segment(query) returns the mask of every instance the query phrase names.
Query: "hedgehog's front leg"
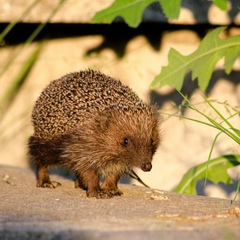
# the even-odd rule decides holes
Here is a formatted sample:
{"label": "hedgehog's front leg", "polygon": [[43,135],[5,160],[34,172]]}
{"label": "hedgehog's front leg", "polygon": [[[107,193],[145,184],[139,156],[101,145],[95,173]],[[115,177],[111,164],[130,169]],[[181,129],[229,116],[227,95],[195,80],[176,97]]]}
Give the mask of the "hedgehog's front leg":
{"label": "hedgehog's front leg", "polygon": [[46,166],[38,166],[37,169],[37,187],[50,188],[55,188],[61,185],[59,182],[54,181],[50,181],[50,179],[47,168]]}
{"label": "hedgehog's front leg", "polygon": [[98,173],[94,170],[89,170],[89,169],[87,170],[78,172],[76,175],[76,182],[75,187],[79,187],[86,190],[87,196],[88,197],[105,198],[111,198],[112,196],[100,188],[99,182],[99,178]]}
{"label": "hedgehog's front leg", "polygon": [[122,174],[111,174],[107,176],[101,187],[102,189],[110,195],[115,196],[119,196],[123,194],[120,190],[119,190],[117,185],[119,181],[122,177]]}

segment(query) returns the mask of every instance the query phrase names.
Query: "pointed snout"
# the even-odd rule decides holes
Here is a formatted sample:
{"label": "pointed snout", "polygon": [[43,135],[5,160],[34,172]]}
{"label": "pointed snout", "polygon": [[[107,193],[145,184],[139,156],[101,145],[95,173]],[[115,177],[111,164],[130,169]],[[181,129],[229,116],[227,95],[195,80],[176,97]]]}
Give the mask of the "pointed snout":
{"label": "pointed snout", "polygon": [[141,165],[141,169],[146,172],[151,170],[152,169],[152,165],[151,162],[146,162]]}

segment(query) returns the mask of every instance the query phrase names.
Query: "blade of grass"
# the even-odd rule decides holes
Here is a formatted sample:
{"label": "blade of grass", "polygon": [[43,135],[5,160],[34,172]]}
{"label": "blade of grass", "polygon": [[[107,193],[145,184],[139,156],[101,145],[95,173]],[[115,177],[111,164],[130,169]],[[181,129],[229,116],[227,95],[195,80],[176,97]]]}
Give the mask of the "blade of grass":
{"label": "blade of grass", "polygon": [[223,116],[210,102],[209,100],[208,102],[208,100],[205,96],[200,93],[203,98],[206,102],[217,114],[229,127],[229,128],[233,129],[231,128],[235,128],[230,124],[231,123],[227,121]]}
{"label": "blade of grass", "polygon": [[[189,120],[195,122],[200,123],[205,125],[219,130],[219,128],[214,125],[210,124],[211,123],[206,122],[196,119],[192,118],[177,114],[173,114],[164,112],[160,110],[158,110],[159,113],[172,117],[177,117],[181,119]],[[234,114],[227,118],[228,119],[232,118],[237,115],[239,114],[237,113]],[[240,130],[236,129],[234,129],[234,131],[238,131],[240,134]]]}
{"label": "blade of grass", "polygon": [[212,127],[217,129],[219,129],[215,127],[215,126],[203,121],[196,119],[187,117],[182,115],[174,114],[165,113],[165,112],[158,110],[158,112],[163,114],[169,116],[177,117],[181,119],[184,119],[199,123]]}
{"label": "blade of grass", "polygon": [[6,91],[4,95],[0,101],[0,108],[3,109],[3,108],[6,109],[6,107],[10,105],[16,95],[17,92],[19,91],[32,67],[37,59],[42,46],[42,44],[40,44],[31,55],[25,62],[23,66],[20,70],[13,82],[10,86]]}
{"label": "blade of grass", "polygon": [[216,141],[219,136],[222,132],[219,132],[215,137],[212,144],[208,157],[207,161],[206,170],[205,176],[204,185],[206,185],[208,177],[208,168],[211,158],[213,149],[216,143]]}
{"label": "blade of grass", "polygon": [[[239,138],[226,128],[212,119],[202,112],[197,109],[193,104],[191,104],[190,100],[179,91],[178,91],[181,96],[183,97],[184,101],[186,101],[189,105],[190,108],[198,113],[204,117],[209,121],[218,129],[223,132],[231,138],[236,142],[239,144],[240,144],[240,138]],[[213,110],[215,111],[214,107]],[[211,105],[210,106],[211,108]]]}
{"label": "blade of grass", "polygon": [[[233,130],[236,134],[237,135],[232,134],[232,138],[237,142],[240,143],[240,138],[237,137],[240,136],[240,132],[239,130],[234,128],[228,120],[228,119],[223,116],[212,104],[205,96],[200,93],[203,98],[206,102],[215,112],[223,121],[224,122],[229,126],[229,128]],[[235,113],[238,114],[239,114],[239,112]]]}
{"label": "blade of grass", "polygon": [[7,26],[0,35],[0,42],[3,41],[4,37],[11,31],[13,27],[23,19],[32,9],[33,8],[39,3],[39,0],[35,0],[29,5],[31,6],[27,7],[20,17],[16,20],[13,21],[7,25]]}
{"label": "blade of grass", "polygon": [[235,202],[240,190],[240,181],[238,181],[238,183],[235,195],[232,201],[231,200],[231,204],[233,204]]}
{"label": "blade of grass", "polygon": [[0,73],[0,78],[10,66],[20,54],[24,49],[27,46],[31,43],[42,30],[46,25],[58,11],[63,4],[66,0],[60,0],[57,6],[51,13],[45,22],[40,24],[35,30],[21,47],[11,59],[7,63],[2,69],[2,71]]}
{"label": "blade of grass", "polygon": [[240,130],[235,128],[232,128],[232,129],[240,138]]}
{"label": "blade of grass", "polygon": [[[239,115],[239,112],[237,112],[231,115],[227,118],[226,119],[228,120],[236,116],[237,115]],[[220,122],[221,125],[224,121],[221,121],[223,122]],[[240,134],[240,130],[238,130],[239,132]],[[236,130],[238,129],[233,128]]]}
{"label": "blade of grass", "polygon": [[230,137],[231,138],[236,142],[239,144],[240,144],[240,138],[239,138],[226,128],[221,125],[222,124],[217,123],[217,122],[206,115],[202,113],[200,114],[206,117],[204,118],[207,118],[212,124],[216,126],[216,128],[220,130]]}

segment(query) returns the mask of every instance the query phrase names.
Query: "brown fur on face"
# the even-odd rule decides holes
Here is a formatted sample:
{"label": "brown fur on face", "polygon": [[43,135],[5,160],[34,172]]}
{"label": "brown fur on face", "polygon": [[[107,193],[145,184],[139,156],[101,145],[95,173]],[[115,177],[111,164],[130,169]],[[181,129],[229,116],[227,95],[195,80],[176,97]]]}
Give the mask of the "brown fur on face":
{"label": "brown fur on face", "polygon": [[[60,164],[64,166],[75,173],[76,179],[76,187],[80,187],[86,190],[89,197],[106,198],[123,194],[116,186],[123,174],[129,171],[134,167],[138,167],[145,171],[150,171],[152,167],[152,158],[160,142],[158,121],[155,108],[144,104],[129,88],[124,86],[118,81],[108,78],[104,75],[100,75],[104,86],[96,91],[89,85],[84,87],[96,97],[87,96],[88,100],[81,100],[86,96],[80,92],[84,91],[72,86],[71,101],[66,96],[70,89],[63,90],[60,79],[57,83],[51,84],[44,90],[37,102],[33,112],[33,118],[35,133],[29,140],[29,151],[37,166],[38,172],[38,181],[37,186],[42,187],[57,187],[59,183],[50,181],[47,170],[48,165]],[[76,115],[67,114],[63,109],[67,109],[68,100],[71,110],[76,112]],[[99,178],[105,175],[105,181],[100,187],[99,183]],[[76,79],[75,85],[84,84],[83,80]],[[66,75],[62,81],[66,81],[69,77],[73,85],[72,76]],[[109,91],[109,96],[105,95],[106,87],[113,86]],[[100,73],[90,72],[90,74],[95,75],[94,84]],[[85,101],[85,105],[77,106],[81,101]],[[55,108],[56,104],[54,101],[58,101],[59,109]],[[44,98],[46,106],[42,106]],[[53,110],[49,103],[53,102]],[[113,98],[110,102],[104,101]],[[94,85],[98,85],[101,86],[100,82]],[[80,93],[75,93],[77,89]],[[59,91],[58,96],[55,92]],[[89,102],[93,97],[93,101]],[[114,104],[118,101],[118,105]],[[89,80],[90,76],[86,79]]]}

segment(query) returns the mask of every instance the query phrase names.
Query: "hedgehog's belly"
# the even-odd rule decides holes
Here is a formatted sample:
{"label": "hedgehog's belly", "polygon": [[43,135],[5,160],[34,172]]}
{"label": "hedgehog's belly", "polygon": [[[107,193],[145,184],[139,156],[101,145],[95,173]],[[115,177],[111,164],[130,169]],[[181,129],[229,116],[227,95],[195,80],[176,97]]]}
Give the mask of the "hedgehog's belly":
{"label": "hedgehog's belly", "polygon": [[112,174],[116,175],[115,174],[119,175],[120,173],[120,175],[130,171],[130,167],[125,164],[121,163],[110,163],[106,165],[101,167],[98,171],[99,175],[104,176],[106,176]]}

